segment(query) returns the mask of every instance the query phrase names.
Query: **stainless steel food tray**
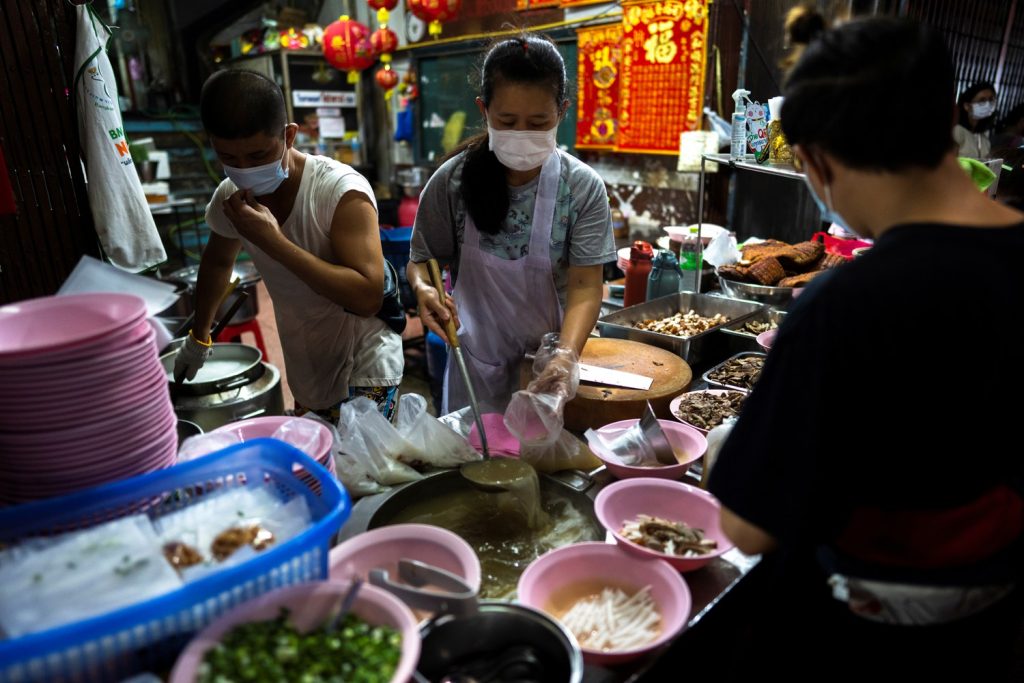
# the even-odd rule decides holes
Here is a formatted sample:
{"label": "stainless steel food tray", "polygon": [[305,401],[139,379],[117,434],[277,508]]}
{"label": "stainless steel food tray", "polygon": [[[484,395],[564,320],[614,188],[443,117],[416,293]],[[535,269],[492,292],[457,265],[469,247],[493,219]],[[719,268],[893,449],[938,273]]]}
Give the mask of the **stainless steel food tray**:
{"label": "stainless steel food tray", "polygon": [[784,319],[787,314],[785,310],[773,307],[769,307],[764,310],[755,314],[749,318],[736,322],[731,322],[722,327],[722,332],[744,338],[755,339],[757,335],[744,329],[744,324],[752,322],[763,322],[773,323],[777,326],[781,326]]}
{"label": "stainless steel food tray", "polygon": [[723,327],[718,326],[697,335],[687,338],[633,328],[633,323],[651,319],[662,319],[680,312],[693,311],[707,318],[719,313],[729,318],[729,324],[740,323],[767,309],[766,305],[757,302],[740,300],[719,296],[682,292],[677,294],[664,297],[629,307],[602,317],[598,322],[598,328],[602,337],[625,339],[647,344],[668,350],[682,357],[691,365],[700,361]]}
{"label": "stainless steel food tray", "polygon": [[752,389],[728,384],[710,379],[711,374],[731,361],[742,358],[752,356],[758,356],[766,359],[767,354],[756,352],[742,352],[731,357],[719,364],[709,369],[703,373],[702,378],[711,388],[721,388],[734,390],[746,393],[749,393]]}
{"label": "stainless steel food tray", "polygon": [[792,300],[794,287],[787,287],[767,286],[750,283],[746,283],[728,279],[716,271],[720,287],[725,294],[733,298],[751,300],[774,305],[786,305]]}

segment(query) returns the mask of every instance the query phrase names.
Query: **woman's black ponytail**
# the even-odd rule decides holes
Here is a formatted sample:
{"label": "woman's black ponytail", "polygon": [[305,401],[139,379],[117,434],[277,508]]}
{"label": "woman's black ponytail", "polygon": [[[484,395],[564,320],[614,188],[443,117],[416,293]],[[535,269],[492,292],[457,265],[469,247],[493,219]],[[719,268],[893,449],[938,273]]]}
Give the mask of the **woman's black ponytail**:
{"label": "woman's black ponytail", "polygon": [[[519,37],[503,40],[493,45],[487,53],[479,73],[479,93],[485,106],[491,102],[496,86],[505,83],[513,83],[550,86],[559,109],[568,96],[564,61],[554,44],[548,40],[532,34],[524,34]],[[505,168],[489,148],[488,136],[486,132],[460,145],[453,155],[465,150],[466,154],[462,175],[461,195],[466,208],[478,230],[493,235],[501,231],[510,205]]]}

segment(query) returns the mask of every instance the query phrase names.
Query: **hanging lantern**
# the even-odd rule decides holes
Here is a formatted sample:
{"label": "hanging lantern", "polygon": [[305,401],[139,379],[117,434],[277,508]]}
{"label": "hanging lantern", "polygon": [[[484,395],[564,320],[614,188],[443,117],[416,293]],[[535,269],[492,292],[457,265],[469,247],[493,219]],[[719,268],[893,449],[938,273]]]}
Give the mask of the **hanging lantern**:
{"label": "hanging lantern", "polygon": [[386,64],[376,72],[375,76],[376,84],[385,91],[385,97],[389,97],[392,89],[396,87],[400,79],[397,73],[392,69],[390,64]]}
{"label": "hanging lantern", "polygon": [[396,8],[399,0],[367,0],[369,6],[377,11],[378,22],[384,27],[388,23],[390,12]]}
{"label": "hanging lantern", "polygon": [[398,45],[398,36],[389,28],[383,27],[375,31],[371,36],[371,44],[375,54],[380,55],[389,55],[397,49]]}
{"label": "hanging lantern", "polygon": [[368,27],[343,15],[339,20],[327,26],[324,31],[323,44],[323,53],[329,64],[337,69],[348,72],[348,83],[356,83],[358,79],[358,71],[368,68],[374,63],[375,57]]}
{"label": "hanging lantern", "polygon": [[406,0],[408,10],[418,18],[428,23],[429,34],[436,39],[442,32],[441,23],[455,18],[461,8],[462,0]]}

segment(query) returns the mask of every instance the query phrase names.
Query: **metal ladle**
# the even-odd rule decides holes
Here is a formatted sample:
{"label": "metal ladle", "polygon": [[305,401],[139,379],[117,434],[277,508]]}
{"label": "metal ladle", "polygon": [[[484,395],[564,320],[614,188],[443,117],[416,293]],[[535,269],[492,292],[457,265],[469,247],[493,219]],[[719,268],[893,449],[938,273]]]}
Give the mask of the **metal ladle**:
{"label": "metal ladle", "polygon": [[[529,478],[536,478],[537,474],[533,467],[522,460],[510,458],[491,459],[488,447],[486,433],[472,381],[468,371],[457,334],[453,317],[449,316],[446,326],[446,336],[451,353],[454,357],[470,400],[470,405],[481,440],[482,461],[462,464],[460,468],[460,474],[475,487],[483,491],[492,492],[507,492],[513,484]],[[440,302],[444,305],[446,296],[438,262],[434,259],[430,259],[427,264],[432,284],[438,293]]]}

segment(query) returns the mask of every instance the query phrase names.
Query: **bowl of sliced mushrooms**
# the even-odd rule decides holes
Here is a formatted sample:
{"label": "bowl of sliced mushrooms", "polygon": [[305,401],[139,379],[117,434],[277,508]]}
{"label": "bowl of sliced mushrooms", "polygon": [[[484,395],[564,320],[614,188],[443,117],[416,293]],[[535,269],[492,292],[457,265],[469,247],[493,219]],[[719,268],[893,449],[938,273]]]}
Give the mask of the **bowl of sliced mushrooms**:
{"label": "bowl of sliced mushrooms", "polygon": [[670,404],[670,411],[677,420],[696,429],[705,435],[712,429],[723,423],[726,419],[738,416],[746,396],[745,392],[723,389],[710,389],[684,393],[672,400]]}

